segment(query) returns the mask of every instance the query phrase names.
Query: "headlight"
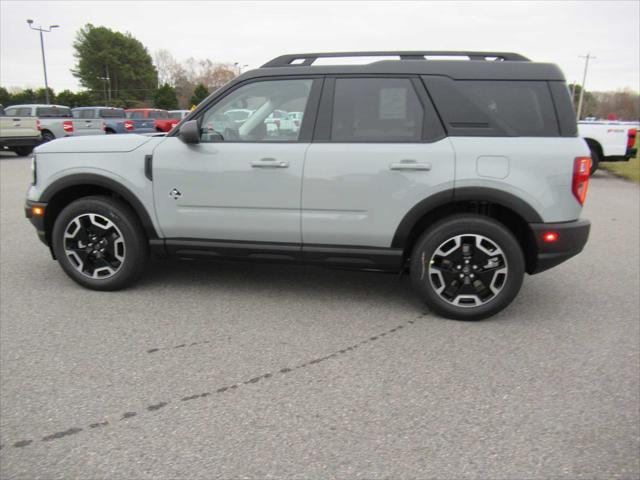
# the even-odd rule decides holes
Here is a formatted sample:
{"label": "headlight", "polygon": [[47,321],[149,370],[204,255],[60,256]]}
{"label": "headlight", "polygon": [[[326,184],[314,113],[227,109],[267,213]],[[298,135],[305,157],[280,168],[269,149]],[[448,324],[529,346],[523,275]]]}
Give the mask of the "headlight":
{"label": "headlight", "polygon": [[31,161],[32,181],[32,185],[36,185],[37,179],[37,171],[36,154],[34,154]]}

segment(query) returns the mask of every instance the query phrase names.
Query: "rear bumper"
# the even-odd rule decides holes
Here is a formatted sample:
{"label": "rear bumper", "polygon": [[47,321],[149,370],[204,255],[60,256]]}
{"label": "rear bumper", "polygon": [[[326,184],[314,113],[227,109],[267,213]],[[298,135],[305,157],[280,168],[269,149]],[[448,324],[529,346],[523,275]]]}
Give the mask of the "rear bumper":
{"label": "rear bumper", "polygon": [[[559,223],[548,223],[530,224],[531,229],[535,239],[537,254],[534,267],[529,273],[534,274],[544,271],[556,266],[581,252],[587,241],[589,235],[591,223],[587,219],[579,219],[575,221]],[[549,232],[554,232],[558,235],[555,242],[549,243],[544,240],[545,234]]]}
{"label": "rear bumper", "polygon": [[637,152],[637,148],[628,148],[625,153],[624,155],[612,156],[608,156],[603,158],[602,161],[628,161],[636,156]]}
{"label": "rear bumper", "polygon": [[33,207],[39,207],[43,209],[46,214],[47,203],[37,202],[27,200],[24,209],[26,218],[28,218],[32,224],[36,229],[39,238],[45,245],[49,246],[46,234],[46,230],[44,220],[44,215],[37,216],[33,214]]}
{"label": "rear bumper", "polygon": [[36,146],[40,144],[42,140],[41,137],[7,137],[0,139],[0,146],[5,147],[15,147],[32,146]]}

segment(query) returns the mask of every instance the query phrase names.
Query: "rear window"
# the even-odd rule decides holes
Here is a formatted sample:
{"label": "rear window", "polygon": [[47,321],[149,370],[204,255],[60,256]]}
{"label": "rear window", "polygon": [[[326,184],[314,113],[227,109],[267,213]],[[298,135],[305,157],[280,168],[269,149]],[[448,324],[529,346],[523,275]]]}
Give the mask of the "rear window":
{"label": "rear window", "polygon": [[36,116],[42,118],[53,118],[51,117],[60,118],[72,118],[72,113],[70,108],[66,107],[46,106],[48,107],[37,107],[36,112]]}
{"label": "rear window", "polygon": [[121,109],[114,108],[110,109],[100,109],[99,114],[100,118],[124,118],[125,114],[124,109]]}
{"label": "rear window", "polygon": [[542,81],[455,81],[439,77],[425,77],[425,82],[450,135],[455,136],[536,136],[552,137],[559,136],[558,124],[548,85]]}

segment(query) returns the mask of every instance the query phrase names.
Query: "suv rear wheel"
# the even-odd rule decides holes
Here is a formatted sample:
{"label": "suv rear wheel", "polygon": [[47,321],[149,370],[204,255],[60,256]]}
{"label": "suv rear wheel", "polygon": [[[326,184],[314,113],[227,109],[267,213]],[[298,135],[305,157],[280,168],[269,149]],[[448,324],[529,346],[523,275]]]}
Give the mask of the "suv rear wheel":
{"label": "suv rear wheel", "polygon": [[63,209],[55,221],[52,237],[54,253],[64,271],[75,281],[85,287],[97,290],[115,290],[125,287],[137,279],[144,269],[148,256],[148,247],[145,235],[136,216],[126,204],[114,198],[103,196],[91,196],[76,200]]}
{"label": "suv rear wheel", "polygon": [[425,231],[416,243],[412,253],[410,267],[412,283],[414,287],[433,311],[445,317],[460,320],[479,320],[495,314],[510,304],[517,294],[522,284],[525,268],[523,253],[517,240],[505,226],[490,218],[472,214],[462,214],[443,219]]}

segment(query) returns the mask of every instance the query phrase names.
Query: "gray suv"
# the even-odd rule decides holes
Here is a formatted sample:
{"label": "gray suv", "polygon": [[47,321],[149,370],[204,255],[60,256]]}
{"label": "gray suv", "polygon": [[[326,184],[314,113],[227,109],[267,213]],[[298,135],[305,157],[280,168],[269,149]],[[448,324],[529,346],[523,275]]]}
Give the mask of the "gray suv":
{"label": "gray suv", "polygon": [[[142,272],[149,256],[266,261],[409,273],[415,289],[431,309],[445,317],[470,320],[488,317],[505,308],[517,295],[524,276],[548,269],[581,252],[589,234],[590,222],[579,218],[587,191],[590,162],[588,146],[577,135],[575,115],[563,75],[556,65],[532,62],[518,54],[498,52],[407,52],[300,53],[278,57],[260,68],[244,73],[206,99],[165,137],[135,135],[65,139],[37,147],[25,213],[66,273],[77,283],[96,290],[116,290],[131,284]],[[317,65],[336,57],[378,56],[382,60],[363,65]],[[271,115],[275,112],[302,112],[299,129],[281,128]],[[249,112],[240,121],[221,121],[237,110]]]}

